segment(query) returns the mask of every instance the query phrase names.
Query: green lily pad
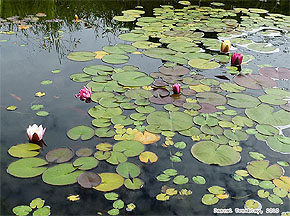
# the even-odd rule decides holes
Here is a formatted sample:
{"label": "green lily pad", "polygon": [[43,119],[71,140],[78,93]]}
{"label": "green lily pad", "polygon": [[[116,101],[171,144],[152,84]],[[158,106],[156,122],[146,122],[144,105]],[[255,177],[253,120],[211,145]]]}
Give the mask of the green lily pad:
{"label": "green lily pad", "polygon": [[94,168],[98,166],[99,161],[97,160],[93,157],[81,157],[77,159],[73,162],[73,166],[74,166],[81,170],[89,170]]}
{"label": "green lily pad", "polygon": [[238,162],[239,162],[240,158],[241,158],[239,153],[229,146],[223,145],[218,145],[218,144],[211,141],[201,141],[192,146],[191,151],[192,155],[197,159],[202,162],[208,164],[216,164],[221,166],[225,166],[234,164]]}
{"label": "green lily pad", "polygon": [[174,145],[175,148],[182,149],[186,148],[186,143],[184,142],[176,142]]}
{"label": "green lily pad", "polygon": [[43,82],[42,80],[40,84],[43,85],[48,85],[53,83],[53,81],[49,80],[43,80]]}
{"label": "green lily pad", "polygon": [[258,179],[265,180],[272,180],[276,178],[278,178],[283,175],[284,171],[278,164],[274,164],[270,166],[269,165],[269,161],[267,160],[260,160],[256,161],[253,161],[249,163],[247,167],[249,174]]}
{"label": "green lily pad", "polygon": [[271,189],[275,188],[275,185],[270,181],[262,181],[259,183],[259,187],[263,188],[264,189]]}
{"label": "green lily pad", "polygon": [[189,179],[189,178],[183,175],[179,175],[177,176],[173,179],[173,181],[174,183],[179,185],[188,183]]}
{"label": "green lily pad", "polygon": [[193,125],[192,117],[189,115],[182,112],[171,112],[169,113],[161,111],[156,111],[152,113],[151,113],[147,116],[147,120],[148,124],[159,128],[162,130],[171,131],[183,131],[188,129],[192,127]]}
{"label": "green lily pad", "polygon": [[59,164],[53,167],[48,168],[43,174],[42,177],[43,181],[48,184],[53,185],[67,185],[76,183],[78,176],[84,171],[74,171],[78,168],[76,168],[70,163],[65,163],[63,164]]}
{"label": "green lily pad", "polygon": [[33,212],[33,216],[49,216],[51,214],[50,209],[50,207],[49,206],[45,206],[43,207],[38,209]]}
{"label": "green lily pad", "polygon": [[114,16],[113,19],[117,21],[126,22],[131,22],[136,20],[136,17],[127,15],[123,15],[125,16]]}
{"label": "green lily pad", "polygon": [[142,89],[134,89],[127,91],[125,94],[125,96],[133,99],[142,99],[149,98],[153,95],[152,94],[150,91]]}
{"label": "green lily pad", "polygon": [[109,128],[106,127],[102,128],[98,128],[95,130],[95,134],[99,137],[112,137],[116,134],[114,130],[113,130]]}
{"label": "green lily pad", "polygon": [[41,167],[48,164],[44,159],[38,158],[23,158],[25,159],[20,159],[16,161],[11,163],[8,167],[7,172],[11,175],[21,178],[29,178],[37,176],[42,174],[47,168],[48,167]]}
{"label": "green lily pad", "polygon": [[132,178],[134,179],[126,179],[124,182],[125,187],[129,189],[134,190],[139,189],[143,187],[144,183],[141,179],[137,178]]}
{"label": "green lily pad", "polygon": [[148,40],[148,36],[143,35],[145,34],[129,33],[125,33],[123,34],[122,34],[118,36],[121,40],[128,41],[144,41]]}
{"label": "green lily pad", "polygon": [[192,179],[196,184],[205,184],[206,182],[205,178],[202,176],[193,176]]}
{"label": "green lily pad", "polygon": [[31,108],[33,110],[39,110],[45,107],[43,106],[45,105],[38,104],[36,105],[32,105]]}
{"label": "green lily pad", "polygon": [[276,128],[270,125],[262,124],[256,126],[256,130],[263,135],[271,136],[279,134],[279,130]]}
{"label": "green lily pad", "polygon": [[104,195],[107,200],[117,200],[119,196],[118,194],[114,192],[109,192],[111,193],[105,193]]}
{"label": "green lily pad", "polygon": [[75,73],[70,75],[70,79],[76,82],[86,82],[91,80],[91,76],[87,74],[81,73]]}
{"label": "green lily pad", "polygon": [[260,102],[257,98],[246,94],[234,93],[233,94],[229,94],[225,96],[228,98],[228,102],[227,103],[231,106],[238,108],[250,108],[255,107],[260,104]]}
{"label": "green lily pad", "polygon": [[109,163],[114,165],[118,165],[119,163],[123,163],[127,161],[127,156],[124,154],[120,152],[114,151],[112,151],[109,158],[105,160]]}
{"label": "green lily pad", "polygon": [[113,208],[115,209],[110,209],[108,212],[109,215],[119,215],[119,209],[117,209]]}
{"label": "green lily pad", "polygon": [[151,113],[155,111],[155,108],[151,106],[138,106],[136,109],[137,112],[146,114],[147,113]]}
{"label": "green lily pad", "polygon": [[165,174],[161,174],[156,177],[157,180],[162,182],[166,182],[171,180],[170,176],[169,176]]}
{"label": "green lily pad", "polygon": [[38,208],[42,208],[44,205],[45,201],[40,198],[37,198],[33,199],[30,203],[30,207],[33,209]]}
{"label": "green lily pad", "polygon": [[262,189],[260,191],[259,189],[257,193],[260,198],[266,198],[271,194],[269,192]]}
{"label": "green lily pad", "polygon": [[91,127],[85,126],[77,126],[73,128],[68,131],[67,134],[68,137],[73,140],[78,140],[80,138],[83,140],[88,140],[92,138],[94,136],[95,132]]}
{"label": "green lily pad", "polygon": [[274,204],[279,205],[283,204],[283,200],[278,196],[274,194],[270,194],[268,197],[268,200]]}
{"label": "green lily pad", "polygon": [[266,104],[261,104],[256,107],[245,109],[245,114],[251,119],[259,123],[260,124],[268,124],[274,126],[282,126],[289,125],[290,123],[290,112],[288,112],[284,110],[280,110],[276,112],[274,112],[274,108]]}
{"label": "green lily pad", "polygon": [[105,73],[103,72],[111,74],[112,73],[114,68],[110,66],[104,65],[90,65],[83,68],[83,72],[89,75],[92,75],[97,76],[99,74],[100,76],[100,73]]}
{"label": "green lily pad", "polygon": [[238,93],[243,91],[247,88],[245,88],[234,83],[226,82],[221,84],[220,85],[221,89],[223,89],[225,91],[234,93]]}
{"label": "green lily pad", "polygon": [[125,126],[130,125],[134,123],[134,121],[128,117],[124,115],[117,115],[113,117],[112,118],[111,120],[113,124],[120,124]]}
{"label": "green lily pad", "polygon": [[36,115],[44,117],[49,115],[49,112],[45,111],[38,111],[36,114]]}
{"label": "green lily pad", "polygon": [[290,138],[282,136],[283,135],[276,135],[268,138],[266,142],[267,142],[267,144],[272,150],[283,153],[288,154],[290,153],[290,142],[289,144]]}
{"label": "green lily pad", "polygon": [[15,146],[12,146],[8,151],[9,154],[14,157],[24,158],[37,156],[39,153],[40,152],[36,150],[39,150],[41,147],[39,145],[31,143],[27,143],[23,144],[19,144]]}
{"label": "green lily pad", "polygon": [[257,160],[263,160],[267,157],[262,154],[257,152],[249,152],[249,155],[253,158]]}
{"label": "green lily pad", "polygon": [[202,200],[201,200],[203,204],[208,205],[212,205],[216,204],[219,200],[220,199],[215,196],[216,195],[210,194],[205,194],[202,198]]}
{"label": "green lily pad", "polygon": [[117,107],[115,108],[105,108],[101,106],[96,106],[91,108],[90,108],[88,112],[90,116],[94,117],[95,118],[104,118],[111,119],[113,116],[122,114],[123,110]]}
{"label": "green lily pad", "polygon": [[257,179],[251,178],[247,178],[247,182],[252,185],[256,185],[255,186],[259,185],[259,181]]}
{"label": "green lily pad", "polygon": [[193,59],[189,61],[188,64],[194,68],[201,69],[215,69],[219,67],[220,66],[217,62],[213,61],[209,61],[204,59]]}
{"label": "green lily pad", "polygon": [[99,191],[107,192],[108,191],[112,191],[121,187],[124,183],[124,178],[118,174],[116,173],[102,173],[98,174],[100,175],[102,182],[101,184],[93,188]]}
{"label": "green lily pad", "polygon": [[267,43],[252,43],[248,45],[247,44],[247,48],[254,51],[264,53],[270,53],[279,51],[279,49],[275,47],[271,44]]}
{"label": "green lily pad", "polygon": [[127,141],[122,141],[115,144],[114,143],[113,150],[113,151],[122,152],[128,157],[133,157],[137,156],[142,152],[143,152],[145,148],[143,144],[137,141],[129,140]]}
{"label": "green lily pad", "polygon": [[199,103],[206,104],[210,104],[215,106],[219,105],[223,105],[227,103],[227,101],[226,97],[220,94],[215,93],[211,92],[201,92],[197,94],[196,95],[197,99]]}
{"label": "green lily pad", "polygon": [[124,72],[120,73],[117,73],[112,76],[112,79],[116,80],[119,84],[126,86],[133,87],[150,85],[153,81],[153,79],[145,74],[146,73],[138,72]]}
{"label": "green lily pad", "polygon": [[49,151],[46,155],[46,159],[48,162],[52,162],[61,163],[66,162],[73,158],[74,155],[74,151],[72,149],[65,147],[63,148],[59,148]]}
{"label": "green lily pad", "polygon": [[178,173],[176,169],[167,169],[163,171],[164,174],[168,176],[176,176]]}
{"label": "green lily pad", "polygon": [[73,61],[89,61],[94,59],[95,58],[95,54],[91,52],[87,52],[85,51],[83,52],[74,52],[68,53],[70,54],[66,57],[69,59]]}
{"label": "green lily pad", "polygon": [[229,130],[225,130],[224,133],[224,134],[228,139],[238,141],[243,141],[248,139],[248,134],[243,131],[237,130],[234,132],[233,131],[228,129]]}
{"label": "green lily pad", "polygon": [[223,187],[217,186],[210,186],[212,187],[208,188],[208,190],[210,193],[218,195],[221,194],[225,193],[225,189]]}
{"label": "green lily pad", "polygon": [[98,151],[94,154],[95,155],[93,156],[99,160],[106,160],[111,156],[111,152],[99,151]]}
{"label": "green lily pad", "polygon": [[119,199],[120,200],[116,200],[113,204],[113,207],[117,209],[121,209],[124,208],[124,204],[125,205],[123,201]]}
{"label": "green lily pad", "polygon": [[128,162],[124,162],[124,163],[119,164],[117,168],[116,169],[117,173],[126,178],[134,178],[140,175],[140,168],[136,165],[133,163]]}
{"label": "green lily pad", "polygon": [[17,206],[12,209],[12,211],[15,215],[20,216],[25,216],[29,214],[32,210],[29,206],[25,205],[20,205],[22,206]]}
{"label": "green lily pad", "polygon": [[123,64],[128,62],[129,60],[129,56],[122,54],[109,54],[107,55],[106,55],[102,57],[102,61],[103,61],[110,64]]}

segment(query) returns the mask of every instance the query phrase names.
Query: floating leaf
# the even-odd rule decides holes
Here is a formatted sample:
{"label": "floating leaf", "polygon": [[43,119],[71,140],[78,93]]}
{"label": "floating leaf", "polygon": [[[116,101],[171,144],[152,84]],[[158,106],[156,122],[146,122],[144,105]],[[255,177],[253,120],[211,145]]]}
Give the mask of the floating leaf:
{"label": "floating leaf", "polygon": [[52,162],[61,163],[66,162],[73,158],[74,152],[72,149],[65,147],[61,148],[59,148],[49,151],[46,155],[46,159],[48,162]]}
{"label": "floating leaf", "polygon": [[159,139],[160,141],[160,136],[149,132],[145,131],[143,135],[142,132],[136,132],[134,136],[134,140],[138,141],[144,144],[151,144],[157,142]]}
{"label": "floating leaf", "polygon": [[111,157],[111,152],[97,151],[94,155],[94,157],[98,159],[99,160],[106,160]]}
{"label": "floating leaf", "polygon": [[93,172],[84,172],[80,174],[77,180],[80,185],[84,188],[91,188],[96,186],[100,184],[101,182],[101,177],[97,174]]}
{"label": "floating leaf", "polygon": [[161,201],[165,201],[170,199],[170,196],[166,194],[162,193],[160,195],[159,193],[156,197],[157,200]]}
{"label": "floating leaf", "polygon": [[138,72],[124,72],[120,73],[117,73],[112,76],[112,79],[115,80],[120,84],[126,86],[134,87],[137,86],[143,86],[150,85],[153,81],[153,79],[145,74],[146,73]]}
{"label": "floating leaf", "polygon": [[119,199],[120,200],[116,200],[113,204],[113,207],[117,209],[121,209],[124,208],[124,202],[123,201]]}
{"label": "floating leaf", "polygon": [[240,159],[240,154],[234,150],[229,146],[223,145],[219,145],[216,143],[209,141],[201,141],[192,146],[191,151],[192,155],[199,160],[204,163],[209,164],[216,164],[221,166],[225,166],[230,165],[237,163]]}
{"label": "floating leaf", "polygon": [[217,186],[213,186],[209,188],[208,187],[208,191],[213,194],[219,195],[220,194],[224,194],[225,193],[225,189],[223,187]]}
{"label": "floating leaf", "polygon": [[259,185],[259,181],[257,179],[251,178],[247,178],[247,181],[248,183],[256,186]]}
{"label": "floating leaf", "polygon": [[215,69],[219,67],[220,66],[217,62],[213,61],[209,61],[204,59],[193,59],[188,62],[189,65],[195,68],[202,69]]}
{"label": "floating leaf", "polygon": [[255,107],[260,104],[260,101],[255,97],[249,95],[237,93],[232,93],[234,94],[229,94],[225,97],[229,98],[228,100],[228,104],[231,106],[238,108],[250,108]]}
{"label": "floating leaf", "polygon": [[55,74],[58,73],[62,72],[61,71],[60,69],[57,69],[50,71]]}
{"label": "floating leaf", "polygon": [[196,184],[205,184],[206,182],[205,178],[202,176],[193,176],[192,179]]}
{"label": "floating leaf", "polygon": [[283,200],[281,198],[274,194],[270,194],[268,197],[268,200],[273,203],[279,205],[283,204]]}
{"label": "floating leaf", "polygon": [[33,199],[30,203],[30,207],[33,209],[38,208],[42,208],[44,205],[45,201],[40,198],[37,198]]}
{"label": "floating leaf", "polygon": [[84,171],[75,171],[76,168],[70,163],[66,163],[62,164],[59,164],[53,167],[48,168],[43,174],[42,177],[43,181],[48,184],[55,185],[67,185],[76,183],[78,176]]}
{"label": "floating leaf", "polygon": [[284,189],[288,191],[290,190],[290,177],[286,176],[281,176],[280,179],[274,179],[273,182],[278,188]]}
{"label": "floating leaf", "polygon": [[89,61],[94,59],[95,55],[95,54],[91,52],[87,52],[83,51],[85,52],[74,52],[68,53],[70,54],[66,57],[69,59],[73,61]]}
{"label": "floating leaf", "polygon": [[212,205],[216,204],[219,200],[220,199],[215,196],[216,195],[210,194],[205,194],[202,198],[202,200],[201,200],[203,204],[208,205]]}
{"label": "floating leaf", "polygon": [[20,159],[16,161],[11,163],[8,167],[7,172],[11,175],[21,178],[29,178],[37,176],[42,174],[47,168],[48,167],[41,167],[48,164],[44,159],[36,158],[23,158],[25,159]]}
{"label": "floating leaf", "polygon": [[124,162],[124,163],[119,164],[117,168],[116,169],[117,173],[126,178],[134,178],[138,176],[139,176],[140,172],[140,168],[136,165],[132,163],[128,162]]}
{"label": "floating leaf", "polygon": [[128,62],[129,58],[129,56],[121,54],[109,54],[107,55],[106,55],[102,57],[102,61],[103,61],[110,64],[123,64]]}
{"label": "floating leaf", "polygon": [[141,179],[137,178],[132,178],[134,179],[126,179],[124,182],[125,187],[129,189],[134,190],[139,189],[143,187],[144,183]]}
{"label": "floating leaf", "polygon": [[20,205],[22,206],[17,206],[12,209],[13,213],[18,216],[25,216],[29,214],[32,210],[29,206],[25,205]]}
{"label": "floating leaf", "polygon": [[9,154],[14,157],[24,158],[29,157],[33,157],[38,155],[39,153],[40,152],[35,150],[39,150],[41,147],[39,145],[31,143],[26,143],[24,144],[19,144],[15,146],[12,146],[8,151]]}
{"label": "floating leaf", "polygon": [[92,155],[93,151],[92,149],[88,148],[81,148],[76,151],[76,155],[79,157],[87,157],[91,155]]}
{"label": "floating leaf", "polygon": [[33,110],[39,110],[45,107],[43,106],[45,105],[38,104],[36,105],[32,105],[31,108]]}
{"label": "floating leaf", "polygon": [[121,176],[115,173],[102,173],[98,175],[100,176],[102,181],[101,184],[93,188],[99,191],[108,192],[106,191],[111,191],[117,189],[123,185],[124,183],[124,178]]}
{"label": "floating leaf", "polygon": [[128,157],[132,157],[137,156],[142,152],[143,152],[145,148],[144,145],[137,141],[129,140],[127,141],[123,141],[116,143],[113,147],[113,151],[122,152]]}
{"label": "floating leaf", "polygon": [[49,115],[49,112],[45,111],[39,111],[35,114],[37,115],[40,116],[44,116],[42,117],[47,116]]}
{"label": "floating leaf", "polygon": [[92,138],[94,136],[95,132],[91,127],[85,126],[77,126],[73,128],[68,131],[67,134],[68,137],[73,140],[78,140],[80,138],[83,140],[88,140]]}
{"label": "floating leaf", "polygon": [[180,175],[176,176],[173,180],[174,183],[179,185],[182,184],[186,184],[189,180],[189,178],[183,175]]}
{"label": "floating leaf", "polygon": [[126,155],[124,155],[124,154],[120,152],[113,151],[111,152],[107,152],[110,153],[109,159],[108,157],[106,160],[107,162],[112,164],[115,165],[119,165],[117,164],[122,163],[128,160],[127,159]]}
{"label": "floating leaf", "polygon": [[40,84],[43,85],[48,85],[53,83],[53,81],[49,80],[43,80],[43,82],[42,80]]}
{"label": "floating leaf", "polygon": [[269,192],[262,189],[260,191],[259,189],[257,193],[260,198],[267,198],[268,197],[270,193]]}
{"label": "floating leaf", "polygon": [[17,107],[15,106],[8,106],[6,109],[6,110],[11,111],[13,111],[17,109]]}
{"label": "floating leaf", "polygon": [[247,167],[249,174],[258,179],[265,180],[271,180],[277,178],[278,178],[283,175],[284,171],[278,164],[274,164],[270,166],[269,165],[269,161],[267,160],[260,160],[256,161],[253,161],[249,163]]}
{"label": "floating leaf", "polygon": [[275,151],[277,151],[283,153],[289,154],[290,152],[290,148],[289,141],[290,139],[281,135],[274,135],[276,136],[272,136],[267,139],[267,143],[270,148]]}
{"label": "floating leaf", "polygon": [[77,159],[73,162],[73,166],[74,166],[81,170],[89,170],[95,168],[98,164],[100,162],[93,157],[81,157]]}
{"label": "floating leaf", "polygon": [[107,200],[116,200],[120,197],[119,196],[118,194],[114,192],[109,192],[111,193],[105,193],[104,195]]}
{"label": "floating leaf", "polygon": [[153,152],[147,151],[143,152],[139,155],[139,160],[145,163],[154,163],[158,160],[158,156]]}
{"label": "floating leaf", "polygon": [[259,183],[259,187],[263,188],[264,189],[271,189],[275,188],[275,185],[270,181],[262,181]]}

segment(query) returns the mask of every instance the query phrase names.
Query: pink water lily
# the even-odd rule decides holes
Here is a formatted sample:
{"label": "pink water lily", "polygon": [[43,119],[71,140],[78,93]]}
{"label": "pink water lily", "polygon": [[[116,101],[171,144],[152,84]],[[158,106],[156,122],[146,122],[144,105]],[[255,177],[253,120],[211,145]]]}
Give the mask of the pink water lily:
{"label": "pink water lily", "polygon": [[38,142],[42,140],[45,132],[46,130],[46,128],[43,128],[42,125],[38,126],[35,124],[31,125],[33,126],[29,125],[30,126],[26,129],[27,135],[28,137],[31,142]]}
{"label": "pink water lily", "polygon": [[179,94],[181,90],[181,88],[180,84],[176,83],[172,86],[172,89],[174,93],[175,94]]}
{"label": "pink water lily", "polygon": [[90,102],[92,94],[92,88],[87,88],[86,86],[82,86],[84,87],[80,90],[79,94],[75,94],[76,99],[77,98],[81,98],[79,99],[83,101],[85,100],[87,103]]}
{"label": "pink water lily", "polygon": [[240,66],[242,62],[243,56],[243,55],[238,53],[234,53],[231,58],[231,65],[236,66]]}
{"label": "pink water lily", "polygon": [[225,40],[225,41],[221,43],[221,52],[224,53],[228,53],[230,51],[231,43],[229,40]]}

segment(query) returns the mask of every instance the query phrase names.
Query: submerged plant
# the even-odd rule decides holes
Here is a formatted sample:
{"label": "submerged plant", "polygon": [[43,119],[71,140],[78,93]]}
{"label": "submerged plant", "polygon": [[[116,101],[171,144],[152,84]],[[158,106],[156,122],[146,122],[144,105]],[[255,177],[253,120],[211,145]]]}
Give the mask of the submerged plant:
{"label": "submerged plant", "polygon": [[28,137],[31,142],[38,142],[42,140],[45,132],[46,130],[46,128],[43,128],[42,125],[38,126],[35,124],[31,125],[33,126],[29,125],[30,126],[26,129],[27,135]]}
{"label": "submerged plant", "polygon": [[80,90],[79,94],[75,94],[76,99],[77,98],[80,98],[80,100],[85,101],[87,103],[89,103],[91,100],[92,92],[92,88],[87,88],[86,86],[82,86],[84,87]]}

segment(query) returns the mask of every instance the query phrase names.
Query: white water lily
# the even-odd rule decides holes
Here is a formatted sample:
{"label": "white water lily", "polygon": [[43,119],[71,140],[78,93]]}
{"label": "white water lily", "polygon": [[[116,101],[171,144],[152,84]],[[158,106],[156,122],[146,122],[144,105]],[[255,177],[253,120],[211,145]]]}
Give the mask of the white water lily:
{"label": "white water lily", "polygon": [[38,126],[35,124],[31,125],[33,126],[29,125],[30,126],[26,129],[27,135],[30,141],[34,142],[38,142],[38,141],[42,140],[44,134],[46,130],[46,128],[43,128],[42,125]]}

